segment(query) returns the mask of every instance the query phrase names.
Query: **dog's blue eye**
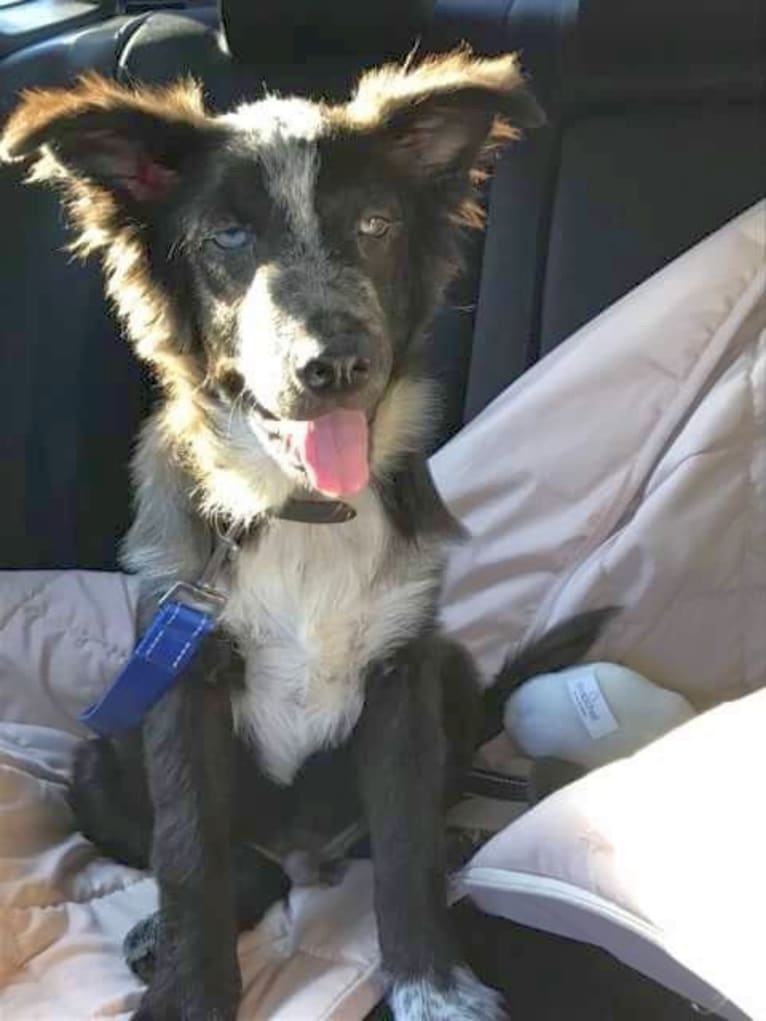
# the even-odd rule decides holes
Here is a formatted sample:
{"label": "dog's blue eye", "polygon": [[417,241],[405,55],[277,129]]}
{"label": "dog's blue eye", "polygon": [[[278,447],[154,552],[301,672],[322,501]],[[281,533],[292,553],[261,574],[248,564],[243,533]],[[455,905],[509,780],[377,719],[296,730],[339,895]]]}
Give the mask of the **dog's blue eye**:
{"label": "dog's blue eye", "polygon": [[216,246],[224,250],[233,250],[242,248],[249,244],[252,238],[251,232],[241,227],[231,227],[219,231],[212,235],[212,240]]}

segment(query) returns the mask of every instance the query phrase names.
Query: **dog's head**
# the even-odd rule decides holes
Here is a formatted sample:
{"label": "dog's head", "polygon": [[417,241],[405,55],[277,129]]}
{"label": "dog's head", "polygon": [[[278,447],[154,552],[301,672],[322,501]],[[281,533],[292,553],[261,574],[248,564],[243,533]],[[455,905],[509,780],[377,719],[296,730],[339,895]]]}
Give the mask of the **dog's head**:
{"label": "dog's head", "polygon": [[420,401],[413,397],[420,341],[456,266],[459,227],[481,222],[473,191],[487,149],[542,119],[512,56],[482,61],[463,51],[410,68],[387,67],[364,76],[350,102],[340,106],[269,97],[220,117],[207,114],[197,85],[186,81],[165,89],[129,89],[90,75],[70,90],[28,91],[5,127],[0,156],[32,161],[34,178],[61,182],[75,217],[80,251],[102,253],[110,289],[140,356],[151,362],[166,390],[178,439],[202,427],[221,433],[236,420],[240,448],[244,429],[288,479],[337,496],[363,489],[370,473],[415,441]]}

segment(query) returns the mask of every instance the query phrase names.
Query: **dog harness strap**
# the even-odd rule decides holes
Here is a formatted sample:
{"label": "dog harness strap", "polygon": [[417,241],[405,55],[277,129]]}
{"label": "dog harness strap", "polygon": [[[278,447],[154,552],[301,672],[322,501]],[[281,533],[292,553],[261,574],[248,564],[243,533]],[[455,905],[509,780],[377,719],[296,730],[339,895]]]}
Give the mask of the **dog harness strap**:
{"label": "dog harness strap", "polygon": [[163,603],[128,661],[112,684],[99,700],[81,714],[80,720],[101,737],[114,736],[139,726],[147,713],[174,684],[194,657],[203,641],[216,624],[213,615],[179,601],[170,600]]}
{"label": "dog harness strap", "polygon": [[225,604],[225,595],[216,587],[221,569],[238,553],[240,540],[245,530],[241,524],[231,523],[226,531],[217,533],[210,556],[196,583],[180,582],[173,585],[161,599],[159,608],[126,664],[102,697],[79,716],[81,721],[101,737],[111,737],[138,727],[148,712],[177,681],[196,655],[202,643],[217,624]]}
{"label": "dog harness strap", "polygon": [[[225,606],[225,596],[215,587],[220,571],[238,552],[239,542],[246,530],[242,524],[233,521],[224,532],[218,531],[210,557],[196,584],[177,582],[163,597],[158,611],[124,667],[102,697],[80,715],[79,720],[101,737],[116,736],[139,726],[148,712],[177,681],[194,657],[205,638],[215,626]],[[285,519],[319,524],[340,523],[355,517],[354,509],[340,501],[289,500],[280,514]]]}

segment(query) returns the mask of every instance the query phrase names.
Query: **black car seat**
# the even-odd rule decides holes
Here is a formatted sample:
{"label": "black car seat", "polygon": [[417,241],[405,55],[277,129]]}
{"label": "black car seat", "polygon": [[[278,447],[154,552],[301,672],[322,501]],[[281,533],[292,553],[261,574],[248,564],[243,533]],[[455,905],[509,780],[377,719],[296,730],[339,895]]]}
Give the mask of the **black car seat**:
{"label": "black car seat", "polygon": [[764,115],[764,36],[766,5],[760,0],[644,0],[640,3],[586,0],[451,0],[437,26],[443,43],[466,35],[478,39],[486,51],[520,47],[550,121],[502,161],[492,187],[464,412],[470,419],[517,376],[577,328],[653,272],[763,196],[766,182],[766,119]]}
{"label": "black car seat", "polygon": [[[203,9],[191,17],[161,13],[114,19],[14,53],[0,62],[0,116],[24,85],[63,83],[88,66],[124,80],[162,81],[190,71],[202,79],[215,107],[262,94],[264,82],[277,91],[342,95],[361,68],[406,52],[419,34],[423,50],[444,49],[466,38],[484,53],[520,47],[550,121],[502,159],[490,189],[487,236],[470,238],[469,268],[434,331],[431,353],[448,395],[441,440],[473,416],[520,373],[607,304],[763,194],[765,161],[760,18],[764,0],[645,0],[641,5],[595,0],[438,0],[432,12],[429,0],[359,4],[350,0],[221,0],[223,37],[215,10]],[[55,201],[37,189],[21,189],[16,170],[0,172],[0,375],[3,436],[0,565],[17,567],[114,567],[117,541],[129,517],[127,465],[133,435],[151,394],[104,307],[97,270],[67,263],[58,250],[67,242]]]}

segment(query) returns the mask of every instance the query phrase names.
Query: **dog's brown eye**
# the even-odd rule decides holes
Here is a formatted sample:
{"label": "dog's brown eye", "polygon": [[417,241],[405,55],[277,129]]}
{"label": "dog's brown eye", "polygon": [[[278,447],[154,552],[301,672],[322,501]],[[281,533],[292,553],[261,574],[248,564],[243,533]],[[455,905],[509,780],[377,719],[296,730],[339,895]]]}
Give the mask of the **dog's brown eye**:
{"label": "dog's brown eye", "polygon": [[374,238],[382,238],[389,232],[391,225],[391,221],[380,215],[372,215],[363,218],[360,222],[358,228],[358,232],[362,235]]}

